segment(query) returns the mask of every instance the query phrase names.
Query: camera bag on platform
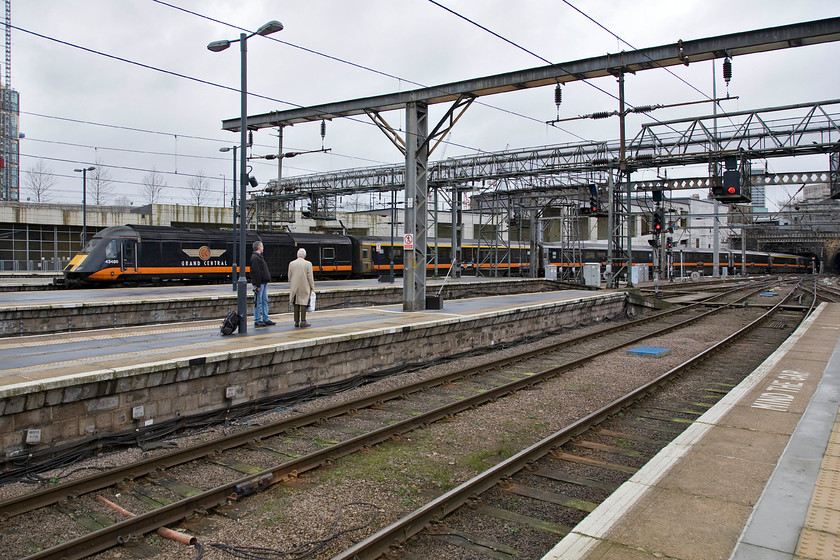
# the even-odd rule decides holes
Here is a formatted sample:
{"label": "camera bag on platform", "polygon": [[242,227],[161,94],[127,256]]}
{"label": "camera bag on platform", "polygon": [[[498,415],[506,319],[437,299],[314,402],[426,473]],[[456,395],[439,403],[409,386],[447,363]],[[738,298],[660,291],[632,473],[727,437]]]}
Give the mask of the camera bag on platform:
{"label": "camera bag on platform", "polygon": [[240,322],[240,316],[235,312],[230,312],[224,320],[220,329],[221,335],[229,335],[238,329]]}

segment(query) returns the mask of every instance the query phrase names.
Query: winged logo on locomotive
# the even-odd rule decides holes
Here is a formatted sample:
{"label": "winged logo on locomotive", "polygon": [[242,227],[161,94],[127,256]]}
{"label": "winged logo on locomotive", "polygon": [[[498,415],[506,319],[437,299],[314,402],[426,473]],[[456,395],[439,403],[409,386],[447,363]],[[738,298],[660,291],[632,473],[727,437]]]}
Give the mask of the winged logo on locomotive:
{"label": "winged logo on locomotive", "polygon": [[218,257],[225,253],[227,249],[212,249],[205,245],[198,248],[182,248],[183,252],[190,257],[200,259],[203,261],[208,261],[209,259]]}

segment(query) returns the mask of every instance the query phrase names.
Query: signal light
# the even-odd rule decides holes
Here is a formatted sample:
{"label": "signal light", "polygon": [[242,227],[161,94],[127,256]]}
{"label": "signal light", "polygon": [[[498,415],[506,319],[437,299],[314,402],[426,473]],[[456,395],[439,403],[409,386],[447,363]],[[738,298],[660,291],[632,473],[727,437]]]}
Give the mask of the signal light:
{"label": "signal light", "polygon": [[654,189],[652,192],[652,200],[655,202],[661,202],[662,200],[662,190],[660,189]]}
{"label": "signal light", "polygon": [[740,183],[740,173],[736,170],[728,170],[723,172],[723,190],[728,195],[739,195],[741,186]]}
{"label": "signal light", "polygon": [[589,188],[589,212],[592,214],[598,214],[600,210],[600,206],[598,198],[598,191],[596,186],[592,185]]}
{"label": "signal light", "polygon": [[655,233],[658,233],[662,231],[664,212],[661,208],[653,212],[652,217],[652,228]]}
{"label": "signal light", "polygon": [[667,237],[666,240],[666,248],[668,249],[672,249],[673,245],[673,241],[672,237]]}

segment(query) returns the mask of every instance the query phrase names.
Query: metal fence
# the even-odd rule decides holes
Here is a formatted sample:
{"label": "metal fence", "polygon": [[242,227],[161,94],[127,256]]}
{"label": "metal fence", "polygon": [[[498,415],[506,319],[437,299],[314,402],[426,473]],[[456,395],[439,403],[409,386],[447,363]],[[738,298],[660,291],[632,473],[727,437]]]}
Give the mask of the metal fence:
{"label": "metal fence", "polygon": [[45,260],[0,260],[0,271],[5,272],[61,272],[68,263],[70,259],[53,259]]}

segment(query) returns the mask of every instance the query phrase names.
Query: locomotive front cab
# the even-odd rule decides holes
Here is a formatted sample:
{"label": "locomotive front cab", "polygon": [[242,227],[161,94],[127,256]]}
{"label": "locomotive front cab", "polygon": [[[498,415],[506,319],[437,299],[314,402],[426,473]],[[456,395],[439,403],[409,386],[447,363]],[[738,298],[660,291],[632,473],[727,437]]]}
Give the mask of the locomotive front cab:
{"label": "locomotive front cab", "polygon": [[112,282],[124,279],[125,275],[137,272],[137,248],[139,237],[135,231],[128,227],[111,227],[98,232],[87,244],[82,251],[73,258],[63,271],[66,281],[70,286],[85,283]]}

